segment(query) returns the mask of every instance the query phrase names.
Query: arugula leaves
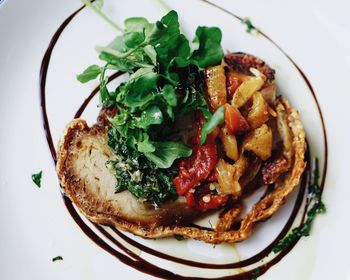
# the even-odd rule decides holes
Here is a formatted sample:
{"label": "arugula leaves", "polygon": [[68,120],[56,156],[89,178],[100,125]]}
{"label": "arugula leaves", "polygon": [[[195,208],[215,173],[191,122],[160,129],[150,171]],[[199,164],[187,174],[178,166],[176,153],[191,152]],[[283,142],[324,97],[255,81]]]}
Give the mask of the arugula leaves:
{"label": "arugula leaves", "polygon": [[[100,53],[99,58],[107,63],[103,66],[91,65],[77,76],[78,80],[84,83],[99,77],[101,83],[100,98],[104,106],[118,108],[119,114],[111,120],[112,124],[131,147],[144,154],[151,161],[161,168],[167,168],[172,165],[175,159],[190,155],[186,146],[180,142],[169,142],[160,131],[162,127],[171,127],[177,115],[196,110],[202,110],[207,117],[211,115],[204,97],[202,86],[198,81],[202,81],[201,70],[208,66],[218,64],[224,55],[220,44],[222,35],[219,28],[198,26],[193,42],[194,50],[192,50],[189,41],[180,31],[178,15],[175,11],[171,11],[155,23],[150,23],[147,19],[140,17],[129,18],[125,20],[124,34],[118,36],[109,44],[105,47],[96,47]],[[109,91],[106,86],[107,80],[107,72],[116,70],[129,73],[130,77],[129,81],[119,86],[113,91]],[[217,117],[217,113],[211,123],[207,125],[209,132]],[[205,137],[206,129],[204,129],[203,140]],[[172,145],[178,148],[171,149]],[[161,134],[156,136],[156,132]]]}
{"label": "arugula leaves", "polygon": [[[125,27],[122,35],[118,35],[106,46],[96,46],[99,57],[105,64],[101,66],[93,64],[76,77],[80,82],[85,83],[96,78],[100,79],[100,99],[103,106],[118,108],[118,114],[110,120],[112,125],[113,133],[109,133],[110,144],[123,143],[123,147],[147,165],[140,184],[130,184],[124,180],[130,179],[131,169],[135,173],[137,167],[133,167],[126,173],[120,174],[115,170],[116,177],[120,178],[116,191],[127,189],[140,199],[158,203],[171,196],[173,186],[166,170],[173,166],[174,161],[182,157],[187,157],[191,155],[191,149],[181,142],[171,138],[170,134],[179,115],[200,110],[207,118],[211,117],[204,95],[202,69],[220,63],[223,57],[223,51],[221,45],[221,32],[219,28],[199,26],[192,44],[180,30],[178,15],[175,11],[170,11],[158,21],[152,23],[142,17],[127,18],[124,22]],[[129,74],[129,80],[119,85],[114,91],[107,88],[108,74],[112,71],[121,71]],[[203,140],[220,118],[220,111],[211,118],[205,128]],[[101,12],[102,0],[95,4],[85,3],[110,24],[110,20]],[[159,190],[154,183],[160,183],[167,191]],[[113,147],[118,157],[122,149]],[[129,157],[125,155],[122,160]],[[140,188],[144,185],[145,189]]]}

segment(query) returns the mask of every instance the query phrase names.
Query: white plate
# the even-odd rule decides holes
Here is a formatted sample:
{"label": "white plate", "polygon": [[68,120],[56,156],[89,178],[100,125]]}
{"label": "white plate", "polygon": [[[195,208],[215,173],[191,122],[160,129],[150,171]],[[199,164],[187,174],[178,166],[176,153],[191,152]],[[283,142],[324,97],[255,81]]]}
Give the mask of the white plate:
{"label": "white plate", "polygon": [[[75,223],[62,200],[53,164],[44,134],[39,95],[39,70],[42,59],[52,37],[63,21],[79,7],[79,2],[66,1],[50,4],[44,1],[31,1],[31,4],[8,0],[0,5],[0,38],[4,38],[0,47],[0,66],[1,110],[4,136],[1,140],[1,213],[2,230],[0,236],[3,241],[1,247],[1,276],[5,279],[37,278],[42,279],[99,279],[101,275],[130,277],[142,279],[151,277],[123,264],[88,238]],[[151,0],[143,1],[130,0],[121,2],[107,1],[103,11],[120,23],[129,16],[144,16],[152,21],[158,19],[170,8],[177,10],[185,33],[191,38],[197,25],[219,26],[223,32],[223,47],[228,50],[252,53],[268,62],[275,69],[279,92],[288,98],[299,111],[306,130],[312,156],[319,156],[322,173],[326,164],[326,145],[320,112],[316,102],[320,103],[325,121],[328,138],[329,157],[324,196],[329,212],[317,220],[311,237],[301,239],[289,254],[264,274],[260,279],[296,279],[345,279],[348,272],[346,256],[349,245],[346,236],[350,229],[343,200],[350,193],[346,186],[346,155],[349,149],[343,148],[349,135],[349,120],[344,109],[349,98],[338,91],[345,80],[344,75],[349,69],[349,54],[346,48],[339,49],[328,41],[315,37],[311,42],[303,29],[298,30],[304,41],[297,43],[295,38],[284,38],[284,30],[300,28],[300,23],[290,24],[286,23],[284,29],[274,28],[270,25],[282,19],[280,14],[263,6],[264,15],[249,10],[248,6],[241,3],[234,7],[227,1],[214,2],[236,14],[249,15],[259,24],[267,26],[286,48],[281,49],[276,43],[263,35],[255,36],[247,33],[238,19],[219,8],[199,0],[167,2],[165,6]],[[73,117],[80,105],[95,87],[96,83],[80,84],[74,77],[88,65],[99,62],[93,46],[107,44],[116,33],[88,9],[83,9],[69,23],[62,32],[53,48],[47,73],[45,101],[52,139],[56,144],[65,126]],[[215,247],[198,241],[146,240],[127,234],[129,238],[160,252],[193,261],[215,264],[227,264],[246,259],[261,251],[276,238],[289,217],[299,190],[291,195],[286,204],[274,217],[260,226],[255,234],[248,240],[235,246],[223,244]],[[163,260],[131,246],[108,228],[103,228],[135,254],[156,266],[184,276],[209,277],[230,276],[254,269],[278,257],[273,252],[261,261],[236,269],[205,269]],[[323,32],[330,30],[329,39],[336,33],[349,35],[350,27],[341,21],[341,10],[335,10],[336,20],[332,18],[331,12],[320,4],[305,6],[312,13],[314,21],[320,21]],[[86,228],[101,238],[98,244],[123,255],[127,254],[82,216]],[[98,98],[94,98],[82,114],[92,125],[98,113]],[[37,189],[30,180],[31,173],[43,169],[42,189]],[[300,70],[286,53],[295,53]],[[335,65],[344,70],[331,77],[331,69],[335,69]],[[51,258],[61,254],[63,261],[52,262]],[[337,36],[343,46],[349,44],[349,40]],[[323,56],[323,49],[332,55],[332,61]],[[295,220],[295,225],[301,220],[301,210]],[[302,12],[304,23],[310,23]],[[318,46],[312,53],[310,45]],[[309,85],[306,77],[312,77]]]}

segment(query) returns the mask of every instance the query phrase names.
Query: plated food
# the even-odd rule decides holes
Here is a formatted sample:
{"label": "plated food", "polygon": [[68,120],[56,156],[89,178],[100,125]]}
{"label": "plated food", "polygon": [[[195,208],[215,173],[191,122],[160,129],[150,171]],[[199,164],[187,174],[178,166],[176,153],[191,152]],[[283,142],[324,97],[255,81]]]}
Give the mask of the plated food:
{"label": "plated food", "polygon": [[[63,190],[84,215],[94,222],[108,224],[146,238],[156,238],[178,235],[211,243],[233,243],[245,240],[253,233],[256,224],[269,218],[280,208],[289,195],[298,185],[306,164],[304,157],[306,146],[304,129],[297,112],[289,103],[285,97],[277,96],[274,70],[267,63],[252,55],[238,52],[224,54],[221,45],[221,31],[214,27],[198,27],[192,45],[180,31],[177,12],[171,11],[156,23],[149,23],[145,18],[130,18],[126,20],[124,34],[115,38],[107,47],[98,47],[104,66],[92,65],[77,77],[82,83],[99,77],[102,108],[96,124],[90,128],[83,119],[76,119],[69,123],[59,144],[57,170]],[[267,185],[271,187],[246,215],[241,215],[245,197]],[[108,88],[107,71],[116,71],[129,74],[129,80],[114,89]],[[214,229],[202,228],[195,225],[195,220],[208,213],[221,212]]]}

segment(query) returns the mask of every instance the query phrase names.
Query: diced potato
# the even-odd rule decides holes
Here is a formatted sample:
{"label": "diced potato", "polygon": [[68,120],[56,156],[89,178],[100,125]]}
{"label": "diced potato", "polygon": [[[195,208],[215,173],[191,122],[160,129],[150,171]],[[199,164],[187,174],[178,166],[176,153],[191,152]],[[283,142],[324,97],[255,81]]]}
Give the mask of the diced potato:
{"label": "diced potato", "polygon": [[241,192],[241,188],[238,182],[239,181],[235,179],[236,168],[222,159],[221,158],[217,164],[216,169],[219,186],[219,190],[218,191],[222,194],[228,194],[232,195],[239,196]]}
{"label": "diced potato", "polygon": [[228,133],[225,127],[222,130],[221,137],[222,143],[227,157],[235,161],[237,161],[239,157],[239,155],[236,137],[233,135],[228,134]]}
{"label": "diced potato", "polygon": [[238,108],[242,107],[253,95],[256,91],[260,90],[264,84],[266,79],[266,77],[257,70],[256,69],[252,69],[250,70],[254,73],[255,77],[251,77],[250,79],[245,81],[239,86],[234,94],[232,101],[232,105],[234,105]]}
{"label": "diced potato", "polygon": [[243,148],[244,150],[251,151],[263,160],[266,160],[271,156],[273,139],[272,138],[272,130],[265,124],[262,125],[262,126],[258,128],[251,132],[245,140],[244,139]]}
{"label": "diced potato", "polygon": [[242,153],[239,158],[233,165],[236,168],[235,179],[236,180],[238,181],[240,177],[244,174],[248,167],[248,160]]}
{"label": "diced potato", "polygon": [[252,99],[252,105],[249,109],[247,120],[251,128],[254,129],[259,127],[266,122],[269,118],[268,106],[260,92],[257,92],[253,94]]}
{"label": "diced potato", "polygon": [[224,67],[220,65],[216,66],[208,67],[205,72],[205,78],[209,100],[210,105],[213,110],[214,111],[226,103],[227,99],[226,86],[226,77]]}
{"label": "diced potato", "polygon": [[244,173],[248,167],[248,160],[242,154],[241,157],[232,165],[228,163],[222,159],[220,159],[216,167],[217,176],[219,185],[218,191],[223,194],[228,194],[232,195],[236,197],[240,196],[242,189],[239,183],[239,179]]}
{"label": "diced potato", "polygon": [[231,69],[230,68],[230,72],[229,70],[227,74],[229,77],[240,79],[239,80],[242,82],[246,81],[252,78],[252,76],[240,73],[235,71]]}

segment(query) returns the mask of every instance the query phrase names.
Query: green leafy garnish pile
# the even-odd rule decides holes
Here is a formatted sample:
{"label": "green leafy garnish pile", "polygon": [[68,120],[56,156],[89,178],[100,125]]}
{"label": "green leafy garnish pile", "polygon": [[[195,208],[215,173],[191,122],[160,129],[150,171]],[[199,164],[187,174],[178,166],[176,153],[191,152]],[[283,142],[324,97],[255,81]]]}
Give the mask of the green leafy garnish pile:
{"label": "green leafy garnish pile", "polygon": [[[181,32],[178,16],[175,11],[171,11],[157,22],[151,23],[144,18],[140,17],[129,18],[125,20],[123,34],[116,37],[111,43],[104,47],[95,47],[99,52],[99,57],[105,65],[91,65],[84,72],[77,76],[77,80],[84,83],[96,78],[100,79],[100,97],[103,107],[117,107],[118,114],[110,120],[112,125],[109,132],[109,142],[121,162],[127,163],[128,167],[122,172],[117,168],[118,160],[109,162],[109,166],[115,166],[115,174],[118,181],[116,191],[127,189],[142,200],[154,203],[159,203],[169,198],[173,198],[176,193],[169,174],[163,170],[172,167],[175,160],[182,157],[187,157],[191,155],[191,149],[178,139],[174,139],[170,134],[178,116],[189,112],[202,111],[207,118],[211,117],[204,95],[202,70],[209,66],[219,64],[223,57],[223,51],[221,45],[221,32],[219,28],[199,26],[191,43]],[[113,90],[107,88],[108,74],[112,71],[117,71],[129,73],[129,80]],[[121,29],[101,12],[102,1],[89,2],[84,0],[85,4],[89,6],[116,29]],[[143,171],[139,184],[131,184],[136,180],[129,180],[138,169]],[[122,148],[128,153],[121,153]],[[139,163],[134,162],[135,157]]]}
{"label": "green leafy garnish pile", "polygon": [[273,252],[277,253],[281,251],[289,246],[293,244],[301,237],[305,236],[309,236],[312,228],[313,223],[317,215],[325,212],[326,208],[324,204],[321,199],[322,194],[322,190],[319,184],[319,166],[318,159],[315,157],[313,182],[308,188],[307,209],[308,209],[306,221],[302,225],[295,228],[283,239],[273,248]]}

